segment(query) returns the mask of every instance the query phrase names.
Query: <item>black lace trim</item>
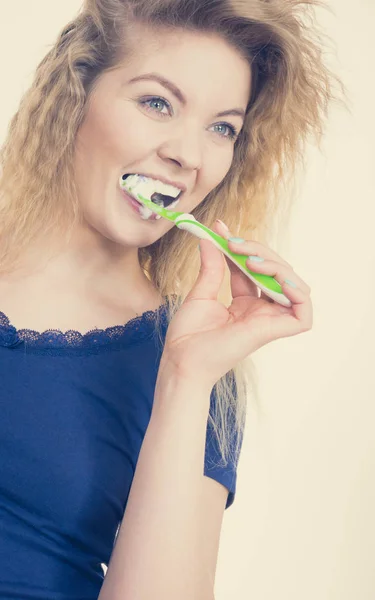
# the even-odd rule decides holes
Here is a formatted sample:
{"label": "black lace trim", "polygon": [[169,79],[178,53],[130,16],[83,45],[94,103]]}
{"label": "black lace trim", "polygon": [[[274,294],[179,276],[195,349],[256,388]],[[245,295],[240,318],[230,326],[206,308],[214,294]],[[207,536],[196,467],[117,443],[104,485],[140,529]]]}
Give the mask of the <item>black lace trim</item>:
{"label": "black lace trim", "polygon": [[60,330],[48,330],[41,332],[28,329],[22,329],[18,330],[11,324],[9,319],[4,313],[0,311],[0,346],[11,348],[24,344],[35,349],[58,348],[83,349],[89,350],[109,345],[115,342],[123,342],[130,343],[135,340],[141,340],[151,336],[153,333],[153,323],[158,312],[164,312],[166,307],[164,303],[157,309],[153,311],[148,311],[133,318],[123,325],[119,325],[102,329],[94,329],[83,334],[75,330],[71,330],[64,332]]}

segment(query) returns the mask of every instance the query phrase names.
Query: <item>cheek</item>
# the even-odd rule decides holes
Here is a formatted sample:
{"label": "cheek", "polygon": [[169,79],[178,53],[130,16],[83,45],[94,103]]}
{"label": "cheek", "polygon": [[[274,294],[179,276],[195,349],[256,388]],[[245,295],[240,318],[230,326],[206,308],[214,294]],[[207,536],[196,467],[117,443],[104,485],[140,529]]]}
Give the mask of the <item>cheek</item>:
{"label": "cheek", "polygon": [[196,193],[191,196],[189,204],[186,208],[187,212],[192,210],[202,203],[206,196],[222,182],[229,170],[232,162],[232,157],[225,156],[223,150],[220,157],[220,153],[216,153],[214,161],[211,153],[210,157],[205,160],[203,168],[200,174],[200,178],[199,183],[196,187]]}
{"label": "cheek", "polygon": [[205,178],[204,185],[207,190],[206,195],[221,183],[230,169],[233,158],[233,146],[229,147],[229,141],[228,144],[228,149],[221,148],[216,152],[211,152],[206,154],[205,161]]}
{"label": "cheek", "polygon": [[136,162],[144,157],[150,149],[150,128],[147,124],[147,119],[138,112],[133,110],[127,102],[122,101],[121,103],[114,103],[110,106],[103,105],[100,110],[93,110],[89,112],[85,121],[81,128],[77,141],[78,145],[84,153],[99,160],[116,166],[130,162]]}
{"label": "cheek", "polygon": [[100,136],[106,140],[106,150],[111,156],[115,164],[127,164],[131,167],[132,164],[138,165],[144,163],[148,156],[154,154],[163,138],[165,129],[161,125],[160,121],[150,118],[136,106],[134,100],[121,99],[114,103],[110,108],[109,106],[99,121],[99,126]]}
{"label": "cheek", "polygon": [[144,156],[150,148],[150,132],[145,123],[145,118],[143,120],[136,115],[123,114],[119,111],[112,114],[107,120],[103,136],[105,136],[107,143],[107,151],[112,154],[114,160],[121,163],[136,161]]}

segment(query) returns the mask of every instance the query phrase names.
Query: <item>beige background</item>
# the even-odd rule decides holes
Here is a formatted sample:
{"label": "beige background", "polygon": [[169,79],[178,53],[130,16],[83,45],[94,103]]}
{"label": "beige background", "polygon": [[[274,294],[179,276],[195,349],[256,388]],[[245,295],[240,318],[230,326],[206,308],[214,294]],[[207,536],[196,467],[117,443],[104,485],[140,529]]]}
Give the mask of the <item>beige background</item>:
{"label": "beige background", "polygon": [[[280,340],[259,350],[255,356],[259,374],[262,414],[256,413],[250,401],[245,439],[238,475],[236,503],[225,514],[216,582],[216,600],[373,600],[375,596],[375,497],[374,474],[375,461],[374,356],[375,321],[373,316],[375,255],[374,242],[375,199],[373,178],[375,151],[374,89],[374,42],[370,42],[375,24],[374,0],[335,0],[330,3],[336,15],[318,12],[320,21],[335,43],[329,58],[330,63],[343,78],[350,94],[351,114],[340,108],[332,109],[322,154],[310,147],[306,177],[301,183],[300,199],[287,240],[278,251],[311,286],[315,310],[314,330],[301,336]],[[15,2],[0,0],[0,44],[1,90],[0,143],[22,94],[31,82],[34,69],[63,25],[75,15],[80,5],[79,0],[19,0]]]}

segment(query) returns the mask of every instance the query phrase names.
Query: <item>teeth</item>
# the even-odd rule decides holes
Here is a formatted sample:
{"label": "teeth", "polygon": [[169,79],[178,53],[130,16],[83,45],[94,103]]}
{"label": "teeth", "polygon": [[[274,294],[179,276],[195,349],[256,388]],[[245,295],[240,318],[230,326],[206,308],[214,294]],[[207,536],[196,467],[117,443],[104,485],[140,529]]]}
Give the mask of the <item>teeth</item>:
{"label": "teeth", "polygon": [[180,200],[178,198],[177,200],[171,203],[167,208],[170,209],[173,207],[174,207],[178,204]]}
{"label": "teeth", "polygon": [[122,184],[127,186],[134,186],[142,183],[142,187],[144,191],[150,192],[150,195],[155,192],[176,198],[182,191],[178,188],[155,179],[141,175],[136,174],[132,174],[126,178],[125,183],[122,179]]}
{"label": "teeth", "polygon": [[[153,193],[157,192],[158,193],[175,197],[180,194],[181,190],[175,187],[142,175],[134,174],[127,176],[126,180],[120,179],[120,187],[125,189],[129,193],[141,204],[140,210],[141,218],[148,221],[154,213],[139,200],[138,193],[140,193],[145,197],[151,199]],[[176,206],[179,202],[179,198],[178,198],[165,208],[169,210]],[[155,220],[159,220],[162,215],[157,215]],[[164,208],[164,203],[161,204]],[[160,206],[159,202],[156,203]],[[160,203],[162,200],[160,197]]]}
{"label": "teeth", "polygon": [[154,192],[173,197],[177,197],[180,194],[181,190],[173,185],[167,184],[158,180],[146,177],[141,175],[139,176],[139,180],[145,183],[149,183],[152,187]]}

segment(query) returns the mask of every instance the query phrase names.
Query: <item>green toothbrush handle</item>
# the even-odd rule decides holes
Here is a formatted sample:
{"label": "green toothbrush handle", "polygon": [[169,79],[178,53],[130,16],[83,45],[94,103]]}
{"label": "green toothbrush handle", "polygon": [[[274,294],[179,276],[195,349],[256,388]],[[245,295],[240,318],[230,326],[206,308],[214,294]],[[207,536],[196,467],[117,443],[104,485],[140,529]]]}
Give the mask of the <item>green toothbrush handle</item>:
{"label": "green toothbrush handle", "polygon": [[271,276],[250,271],[246,264],[247,256],[235,253],[229,249],[227,240],[196,220],[193,215],[187,213],[183,213],[175,219],[175,225],[180,229],[186,230],[198,237],[202,239],[208,239],[222,252],[251,280],[268,296],[276,302],[287,307],[291,307],[291,301],[285,296],[279,283]]}

